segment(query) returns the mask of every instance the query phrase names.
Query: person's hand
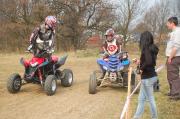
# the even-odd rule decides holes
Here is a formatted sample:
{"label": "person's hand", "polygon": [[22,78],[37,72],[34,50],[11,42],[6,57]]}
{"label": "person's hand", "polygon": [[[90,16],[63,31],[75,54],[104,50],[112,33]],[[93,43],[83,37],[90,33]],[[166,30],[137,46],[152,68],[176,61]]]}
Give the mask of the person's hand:
{"label": "person's hand", "polygon": [[25,52],[31,52],[32,54],[33,50],[32,47],[33,49],[33,45],[31,43],[30,45]]}
{"label": "person's hand", "polygon": [[142,74],[142,72],[144,71],[140,70],[140,74]]}
{"label": "person's hand", "polygon": [[171,64],[172,60],[172,58],[170,56],[168,59],[168,64]]}
{"label": "person's hand", "polygon": [[49,54],[53,53],[54,51],[54,49],[48,49],[47,52]]}
{"label": "person's hand", "polygon": [[29,52],[32,48],[32,44],[30,45],[29,46],[27,49]]}
{"label": "person's hand", "polygon": [[137,65],[141,64],[140,63],[140,59],[139,61],[136,57],[135,59],[134,57],[133,62],[134,63]]}
{"label": "person's hand", "polygon": [[109,56],[110,54],[106,51],[104,51],[104,56]]}
{"label": "person's hand", "polygon": [[142,72],[144,71],[140,70],[140,66],[138,65],[136,69],[136,73],[138,74],[142,74]]}
{"label": "person's hand", "polygon": [[104,58],[104,61],[108,62],[110,60],[108,58]]}

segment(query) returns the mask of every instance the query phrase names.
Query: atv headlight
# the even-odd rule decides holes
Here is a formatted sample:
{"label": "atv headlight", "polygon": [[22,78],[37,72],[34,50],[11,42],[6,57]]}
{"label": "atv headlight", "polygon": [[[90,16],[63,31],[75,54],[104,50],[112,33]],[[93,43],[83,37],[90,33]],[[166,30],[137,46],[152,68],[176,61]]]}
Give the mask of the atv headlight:
{"label": "atv headlight", "polygon": [[38,62],[34,62],[36,63],[31,63],[31,66],[34,67],[38,65]]}

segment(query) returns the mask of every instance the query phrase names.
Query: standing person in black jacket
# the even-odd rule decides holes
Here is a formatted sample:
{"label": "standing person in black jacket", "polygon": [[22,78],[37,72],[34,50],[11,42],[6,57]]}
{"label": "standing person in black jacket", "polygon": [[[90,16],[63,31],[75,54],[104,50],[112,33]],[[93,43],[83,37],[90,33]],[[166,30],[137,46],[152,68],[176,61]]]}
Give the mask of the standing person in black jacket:
{"label": "standing person in black jacket", "polygon": [[144,112],[144,108],[145,102],[147,99],[149,102],[151,114],[151,118],[153,119],[157,119],[158,118],[157,113],[157,111],[154,97],[153,92],[153,85],[157,80],[157,75],[155,71],[156,62],[157,56],[159,50],[155,44],[154,43],[153,37],[151,33],[148,31],[146,31],[142,33],[140,39],[140,45],[141,54],[140,61],[136,61],[137,64],[140,64],[141,80],[141,84],[140,91],[138,99],[138,106],[136,112],[134,116],[134,119],[139,119],[142,114]]}

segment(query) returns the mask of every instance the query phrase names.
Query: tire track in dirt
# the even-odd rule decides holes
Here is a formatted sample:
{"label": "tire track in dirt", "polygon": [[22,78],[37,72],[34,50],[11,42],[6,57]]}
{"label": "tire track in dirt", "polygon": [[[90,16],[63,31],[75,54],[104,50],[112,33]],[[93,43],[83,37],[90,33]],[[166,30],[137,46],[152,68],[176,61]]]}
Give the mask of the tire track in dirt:
{"label": "tire track in dirt", "polygon": [[[58,81],[58,88],[56,94],[53,96],[46,96],[41,86],[30,84],[23,86],[21,91],[16,94],[9,94],[6,89],[5,81],[4,77],[9,73],[4,74],[0,79],[3,79],[3,83],[0,84],[1,87],[3,87],[0,91],[1,98],[0,101],[0,115],[1,119],[119,119],[119,113],[125,100],[126,90],[122,88],[104,88],[100,90],[97,94],[93,95],[88,94],[89,76],[93,70],[97,69],[96,60],[95,58],[84,58],[80,59],[76,58],[70,58],[66,64],[63,68],[70,68],[73,70],[75,81],[72,87],[65,88],[60,85]],[[10,71],[14,70],[13,67]]]}

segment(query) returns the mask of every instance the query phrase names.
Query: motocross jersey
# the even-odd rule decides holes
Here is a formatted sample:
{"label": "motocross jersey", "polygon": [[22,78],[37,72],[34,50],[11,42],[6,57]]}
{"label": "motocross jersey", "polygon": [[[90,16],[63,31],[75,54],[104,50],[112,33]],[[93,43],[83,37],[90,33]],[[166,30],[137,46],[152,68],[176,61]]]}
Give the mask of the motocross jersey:
{"label": "motocross jersey", "polygon": [[105,41],[104,45],[103,43],[103,50],[104,48],[105,52],[109,52],[107,53],[111,55],[118,53],[116,52],[119,52],[120,48],[120,43],[115,39],[114,38],[111,42]]}
{"label": "motocross jersey", "polygon": [[50,51],[54,50],[54,31],[51,29],[47,29],[45,28],[45,24],[41,24],[43,25],[39,25],[41,26],[37,28],[33,31],[34,35],[32,39],[30,39],[31,44],[33,45],[34,55],[37,55],[43,51]]}
{"label": "motocross jersey", "polygon": [[37,34],[34,40],[35,40],[36,45],[39,50],[51,50],[49,49],[53,48],[54,44],[54,34],[53,30],[49,29],[46,30],[45,25],[46,24],[42,24],[37,30],[39,30],[34,32],[38,32],[34,34]]}

